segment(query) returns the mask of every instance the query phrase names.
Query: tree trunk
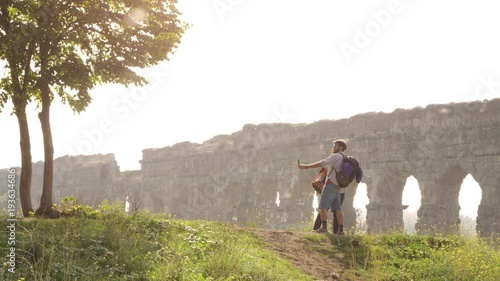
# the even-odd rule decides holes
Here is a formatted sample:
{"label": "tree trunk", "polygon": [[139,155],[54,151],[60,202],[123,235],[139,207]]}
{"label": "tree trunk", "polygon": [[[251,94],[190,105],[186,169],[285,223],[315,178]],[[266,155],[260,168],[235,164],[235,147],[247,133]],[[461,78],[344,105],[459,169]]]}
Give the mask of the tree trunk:
{"label": "tree trunk", "polygon": [[25,108],[20,108],[20,106],[16,106],[16,114],[18,121],[20,133],[20,140],[21,158],[22,164],[19,190],[21,206],[24,217],[28,217],[30,212],[33,212],[33,209],[31,201],[31,191],[32,169],[32,163],[30,138]]}
{"label": "tree trunk", "polygon": [[[26,112],[26,107],[32,94],[29,90],[31,82],[31,63],[34,50],[36,46],[33,40],[29,41],[26,54],[23,44],[15,40],[20,35],[15,35],[15,31],[11,29],[11,20],[8,12],[8,8],[11,4],[2,2],[2,32],[9,38],[15,39],[3,46],[6,56],[2,58],[7,61],[7,68],[10,69],[10,79],[12,94],[12,100],[18,122],[20,135],[21,165],[21,175],[19,185],[19,191],[22,211],[24,217],[28,217],[33,210],[31,199],[32,167],[31,147],[29,130]],[[21,75],[22,71],[24,71],[24,75]],[[25,55],[26,60],[22,59]],[[22,34],[21,37],[26,38]]]}
{"label": "tree trunk", "polygon": [[50,123],[51,91],[48,78],[50,76],[48,71],[49,63],[49,55],[50,45],[42,40],[39,45],[40,47],[40,71],[39,86],[41,97],[42,110],[38,115],[41,125],[43,137],[44,149],[44,163],[43,186],[39,209],[35,212],[37,216],[42,216],[51,218],[60,216],[59,214],[53,207],[53,202],[52,198],[53,192],[53,159],[54,151]]}
{"label": "tree trunk", "polygon": [[39,209],[37,211],[37,215],[44,216],[53,217],[55,213],[53,209],[53,202],[52,198],[53,192],[53,153],[54,155],[53,143],[50,124],[50,87],[44,82],[41,88],[42,104],[42,109],[38,116],[41,124],[43,136],[44,150],[44,163],[43,186]]}

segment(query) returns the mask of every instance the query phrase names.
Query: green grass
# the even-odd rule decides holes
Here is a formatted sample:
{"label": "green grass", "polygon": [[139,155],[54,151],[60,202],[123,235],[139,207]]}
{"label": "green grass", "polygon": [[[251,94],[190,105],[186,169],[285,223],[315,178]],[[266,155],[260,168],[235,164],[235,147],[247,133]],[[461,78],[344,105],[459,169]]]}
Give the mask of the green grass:
{"label": "green grass", "polygon": [[[368,280],[468,280],[489,280],[493,281],[500,280],[500,251],[493,246],[499,241],[489,241],[477,238],[467,238],[463,236],[450,236],[446,237],[426,235],[414,235],[398,233],[372,236],[366,235],[358,235],[334,238],[341,241],[340,247],[345,254],[349,267],[347,276]],[[353,246],[352,240],[359,242],[359,246]]]}
{"label": "green grass", "polygon": [[[314,280],[280,257],[278,253],[267,250],[255,234],[230,224],[201,221],[185,221],[174,219],[167,214],[157,215],[141,212],[130,215],[124,213],[121,206],[104,204],[95,210],[87,206],[73,205],[67,199],[61,208],[63,217],[59,219],[46,219],[30,218],[20,219],[16,224],[16,273],[8,272],[8,264],[4,263],[0,270],[0,280],[184,280],[188,281],[207,280]],[[453,236],[448,237],[394,233],[383,235],[363,235],[359,234],[342,236],[315,234],[306,234],[304,246],[322,254],[324,258],[336,259],[346,267],[341,280],[500,280],[500,251],[493,245],[500,245],[499,241],[488,241],[484,239]],[[0,219],[0,250],[4,261],[11,245],[8,245],[8,223],[4,214]]]}
{"label": "green grass", "polygon": [[[73,206],[65,209],[64,214],[72,216],[52,220],[31,218],[18,221],[16,227],[16,273],[8,272],[6,263],[0,271],[0,280],[187,280],[313,280],[274,253],[264,249],[254,236],[231,225],[213,222],[176,220],[167,215],[155,215],[141,212],[133,215],[125,215],[121,210],[121,206],[112,206],[104,205],[97,211],[87,207]],[[8,252],[7,238],[0,240],[0,247],[2,254]],[[3,238],[8,223],[3,216],[0,225]]]}

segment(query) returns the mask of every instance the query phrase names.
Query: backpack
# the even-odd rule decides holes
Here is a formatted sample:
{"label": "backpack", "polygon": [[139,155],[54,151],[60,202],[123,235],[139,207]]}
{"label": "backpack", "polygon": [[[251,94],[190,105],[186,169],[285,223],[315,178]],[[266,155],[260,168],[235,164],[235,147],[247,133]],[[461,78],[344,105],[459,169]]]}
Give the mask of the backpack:
{"label": "backpack", "polygon": [[351,156],[346,156],[342,154],[343,158],[340,170],[336,171],[336,178],[338,183],[340,187],[345,188],[355,179],[357,183],[361,182],[363,172],[361,168],[357,159]]}

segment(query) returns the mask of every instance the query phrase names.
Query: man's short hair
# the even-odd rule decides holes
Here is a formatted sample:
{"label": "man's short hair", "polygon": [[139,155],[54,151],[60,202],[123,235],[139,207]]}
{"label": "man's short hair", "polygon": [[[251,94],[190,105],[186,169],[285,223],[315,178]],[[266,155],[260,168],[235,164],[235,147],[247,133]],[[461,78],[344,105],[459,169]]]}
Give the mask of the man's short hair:
{"label": "man's short hair", "polygon": [[337,139],[339,140],[334,140],[333,143],[334,147],[336,143],[337,144],[342,148],[342,151],[345,151],[347,149],[347,145],[345,141],[341,139]]}

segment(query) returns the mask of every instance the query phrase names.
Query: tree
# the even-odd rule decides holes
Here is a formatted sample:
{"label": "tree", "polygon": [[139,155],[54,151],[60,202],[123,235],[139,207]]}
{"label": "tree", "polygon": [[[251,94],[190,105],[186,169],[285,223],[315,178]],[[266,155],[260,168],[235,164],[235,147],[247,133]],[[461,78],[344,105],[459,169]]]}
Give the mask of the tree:
{"label": "tree", "polygon": [[53,152],[54,153],[50,123],[50,106],[56,93],[74,111],[78,113],[84,110],[91,101],[90,90],[98,84],[115,83],[142,86],[148,81],[134,72],[134,68],[143,68],[152,66],[166,59],[178,45],[187,25],[178,19],[179,13],[175,6],[177,0],[97,0],[93,1],[83,0],[72,1],[66,0],[33,0],[26,10],[16,9],[14,3],[27,1],[17,1],[11,0],[8,9],[15,10],[17,19],[21,22],[29,22],[34,21],[33,32],[29,34],[29,40],[34,42],[35,50],[33,56],[34,62],[32,72],[36,78],[34,85],[34,96],[41,106],[41,110],[38,115],[42,129],[44,145],[44,173],[42,194],[37,215],[52,215]]}
{"label": "tree", "polygon": [[21,165],[20,188],[20,198],[23,215],[28,216],[33,210],[31,202],[31,186],[32,168],[31,145],[26,112],[26,107],[35,93],[34,85],[34,77],[31,70],[32,60],[35,50],[35,43],[34,38],[36,34],[33,22],[28,20],[18,21],[14,19],[19,15],[17,11],[27,11],[29,4],[27,0],[22,3],[11,1],[0,1],[0,59],[6,62],[6,66],[8,73],[6,77],[2,77],[0,84],[0,111],[11,98],[14,107],[12,112],[17,116],[20,134]]}

